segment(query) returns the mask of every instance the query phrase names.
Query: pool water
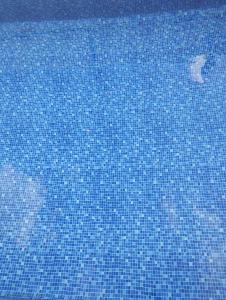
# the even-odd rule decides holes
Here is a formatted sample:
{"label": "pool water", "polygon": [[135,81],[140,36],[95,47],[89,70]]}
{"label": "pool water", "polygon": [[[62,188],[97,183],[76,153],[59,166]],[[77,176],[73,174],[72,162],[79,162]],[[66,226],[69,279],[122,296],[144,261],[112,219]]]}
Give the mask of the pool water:
{"label": "pool water", "polygon": [[111,6],[102,17],[100,8],[97,14],[54,18],[49,9],[43,19],[36,15],[29,19],[12,6],[9,14],[4,10],[0,27],[0,252],[0,299],[75,300],[118,299],[189,300],[226,300],[226,68],[226,4],[189,6],[177,8],[167,2],[166,9],[146,10],[142,5],[129,10],[117,9],[111,15]]}

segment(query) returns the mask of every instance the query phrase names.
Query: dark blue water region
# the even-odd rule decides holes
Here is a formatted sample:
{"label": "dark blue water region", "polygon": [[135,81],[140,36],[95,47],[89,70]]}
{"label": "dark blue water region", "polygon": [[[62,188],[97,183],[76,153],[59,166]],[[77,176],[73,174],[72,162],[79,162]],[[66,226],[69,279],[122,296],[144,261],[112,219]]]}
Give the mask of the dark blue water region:
{"label": "dark blue water region", "polygon": [[161,0],[106,0],[42,0],[1,0],[0,5],[0,22],[11,21],[28,21],[53,20],[74,19],[100,17],[113,17],[137,14],[146,14],[154,12],[172,11],[205,8],[218,7],[226,3],[225,0]]}

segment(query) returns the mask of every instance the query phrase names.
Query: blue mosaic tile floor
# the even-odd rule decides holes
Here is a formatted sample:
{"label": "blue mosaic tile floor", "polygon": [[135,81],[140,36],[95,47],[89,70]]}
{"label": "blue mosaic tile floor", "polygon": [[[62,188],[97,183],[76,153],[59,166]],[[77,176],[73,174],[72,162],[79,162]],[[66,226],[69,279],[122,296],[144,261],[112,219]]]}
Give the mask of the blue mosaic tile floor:
{"label": "blue mosaic tile floor", "polygon": [[118,299],[189,300],[226,300],[226,294],[226,52],[226,6],[222,6],[106,18],[98,18],[55,21],[0,23],[0,260],[0,299],[75,300]]}

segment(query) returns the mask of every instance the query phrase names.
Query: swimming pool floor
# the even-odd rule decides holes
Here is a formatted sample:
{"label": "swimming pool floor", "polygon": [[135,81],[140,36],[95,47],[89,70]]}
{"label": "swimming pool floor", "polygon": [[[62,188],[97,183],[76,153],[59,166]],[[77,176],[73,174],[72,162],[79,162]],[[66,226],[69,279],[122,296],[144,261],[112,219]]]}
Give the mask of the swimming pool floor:
{"label": "swimming pool floor", "polygon": [[98,18],[56,21],[1,23],[0,28],[0,257],[0,295],[3,299],[72,300],[95,299],[212,300],[226,300],[226,158],[226,53],[225,49],[226,23],[225,5],[217,8],[156,13],[110,18]]}

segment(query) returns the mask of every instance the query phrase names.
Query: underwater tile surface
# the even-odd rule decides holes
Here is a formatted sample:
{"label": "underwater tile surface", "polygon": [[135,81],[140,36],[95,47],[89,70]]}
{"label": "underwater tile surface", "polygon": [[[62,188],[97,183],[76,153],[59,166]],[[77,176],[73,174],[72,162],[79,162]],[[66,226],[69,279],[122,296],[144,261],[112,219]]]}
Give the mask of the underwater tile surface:
{"label": "underwater tile surface", "polygon": [[218,8],[115,18],[88,19],[84,20],[5,23],[0,24],[0,263],[0,296],[4,299],[87,299],[222,300],[226,299],[226,86],[226,22],[225,5]]}

